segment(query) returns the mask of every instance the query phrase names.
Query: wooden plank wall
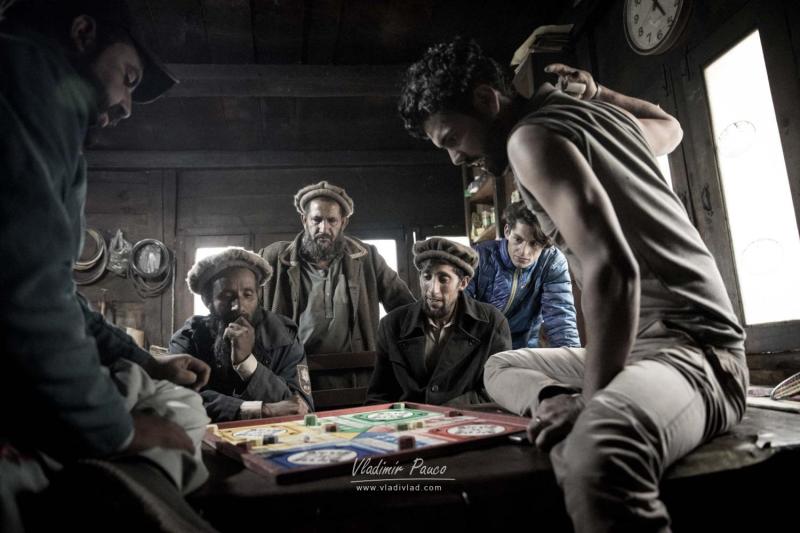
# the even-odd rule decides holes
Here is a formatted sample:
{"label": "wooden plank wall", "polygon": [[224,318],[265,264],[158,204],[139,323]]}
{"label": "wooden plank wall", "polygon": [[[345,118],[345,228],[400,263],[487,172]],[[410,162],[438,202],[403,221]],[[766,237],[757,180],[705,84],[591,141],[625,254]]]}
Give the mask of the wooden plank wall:
{"label": "wooden plank wall", "polygon": [[303,185],[324,179],[344,187],[354,199],[356,211],[346,232],[364,238],[392,238],[398,240],[399,274],[416,289],[417,277],[411,273],[410,248],[414,231],[419,236],[463,231],[460,173],[445,160],[443,164],[292,169],[288,168],[185,170],[166,169],[144,170],[90,170],[87,206],[87,224],[102,231],[109,241],[118,227],[132,243],[144,238],[156,238],[166,243],[177,256],[176,283],[159,298],[143,299],[137,295],[130,281],[108,273],[96,284],[79,288],[92,302],[99,303],[104,288],[118,325],[145,330],[147,344],[166,345],[171,334],[191,313],[191,296],[183,281],[192,263],[195,246],[243,245],[256,250],[276,240],[291,238],[302,228],[293,206],[293,194]]}

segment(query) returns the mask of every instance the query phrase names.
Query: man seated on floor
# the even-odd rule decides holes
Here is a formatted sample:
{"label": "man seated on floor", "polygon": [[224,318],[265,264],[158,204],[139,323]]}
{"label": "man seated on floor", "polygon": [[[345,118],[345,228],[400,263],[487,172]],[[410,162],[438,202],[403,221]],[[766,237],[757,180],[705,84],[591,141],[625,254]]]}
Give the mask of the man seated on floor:
{"label": "man seated on floor", "polygon": [[406,400],[432,404],[463,405],[490,402],[483,385],[483,368],[488,356],[511,348],[510,333],[507,321],[494,306],[473,299],[464,292],[478,262],[477,253],[470,248],[443,238],[433,237],[413,245],[414,263],[420,274],[421,300],[394,310],[380,320],[376,366],[368,389],[367,403],[378,403]]}
{"label": "man seated on floor", "polygon": [[573,97],[545,82],[528,101],[507,88],[497,63],[486,56],[476,42],[458,39],[430,48],[423,59],[410,67],[399,107],[408,129],[448,151],[454,164],[483,164],[498,176],[509,163],[527,206],[535,213],[546,234],[563,250],[581,287],[587,330],[586,348],[521,349],[493,355],[486,364],[485,381],[490,396],[512,412],[533,415],[528,435],[542,450],[548,450],[557,480],[564,491],[566,508],[577,532],[603,531],[669,532],[670,517],[659,495],[659,482],[665,469],[700,444],[732,428],[744,415],[748,376],[744,348],[744,331],[734,312],[716,262],[661,174],[655,157],[675,150],[683,136],[679,122],[654,104],[625,95],[598,84],[588,72],[555,63],[545,70],[558,75],[560,87],[584,87],[581,97]]}
{"label": "man seated on floor", "polygon": [[213,421],[220,421],[301,414],[307,413],[312,407],[310,383],[304,349],[298,338],[296,325],[287,317],[262,309],[258,301],[258,291],[272,274],[272,269],[263,258],[245,249],[232,247],[198,261],[189,272],[187,282],[191,291],[200,296],[211,314],[190,317],[182,328],[173,334],[169,348],[172,353],[186,353],[196,356],[210,365],[212,370],[208,385],[201,392],[207,411]]}
{"label": "man seated on floor", "polygon": [[[386,263],[376,247],[344,234],[354,210],[354,202],[343,188],[322,181],[302,188],[294,196],[294,206],[299,214],[303,229],[291,242],[281,241],[271,244],[259,252],[274,269],[275,274],[264,286],[262,303],[265,309],[288,316],[297,323],[301,340],[308,355],[375,351],[375,337],[379,320],[379,302],[388,311],[414,301],[414,297],[403,280]],[[369,383],[369,372],[346,371],[323,376],[312,376],[312,386],[316,389],[364,387]]]}
{"label": "man seated on floor", "polygon": [[543,232],[535,215],[520,201],[509,205],[504,212],[505,223],[503,239],[483,242],[474,246],[480,257],[476,272],[466,290],[469,295],[480,301],[490,303],[499,309],[507,318],[512,336],[512,348],[538,347],[540,330],[543,326],[548,347],[580,347],[580,339],[577,328],[571,281],[566,258]]}

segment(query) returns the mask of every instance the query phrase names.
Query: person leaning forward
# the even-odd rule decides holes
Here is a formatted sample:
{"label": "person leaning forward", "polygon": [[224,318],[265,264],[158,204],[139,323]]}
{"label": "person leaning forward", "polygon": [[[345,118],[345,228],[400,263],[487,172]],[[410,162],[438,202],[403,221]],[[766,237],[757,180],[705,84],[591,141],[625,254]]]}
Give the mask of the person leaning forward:
{"label": "person leaning forward", "polygon": [[528,437],[550,455],[557,481],[564,491],[566,508],[577,532],[635,531],[666,532],[671,527],[668,511],[658,496],[660,476],[672,464],[705,441],[732,428],[744,415],[748,376],[744,348],[744,331],[734,312],[717,265],[679,201],[660,174],[656,156],[674,151],[683,136],[679,122],[654,104],[599,86],[589,73],[556,63],[545,70],[559,76],[559,86],[580,85],[586,90],[576,98],[545,82],[528,101],[507,88],[496,63],[473,41],[458,39],[429,48],[424,58],[409,69],[399,108],[409,130],[448,152],[454,164],[483,165],[499,176],[509,163],[525,203],[537,217],[546,235],[564,252],[581,288],[587,335],[586,348],[521,349],[492,355],[485,367],[485,385],[493,399],[512,412],[533,415]]}
{"label": "person leaning forward", "polygon": [[420,272],[419,279],[422,297],[420,301],[396,309],[381,319],[378,335],[377,361],[367,394],[367,403],[381,403],[402,400],[433,404],[466,405],[491,401],[483,385],[483,365],[491,355],[511,348],[511,336],[507,320],[494,306],[474,300],[464,292],[478,263],[478,255],[474,250],[443,238],[433,237],[414,244],[414,264]]}
{"label": "person leaning forward", "polygon": [[[374,351],[376,347],[375,337],[379,319],[379,302],[388,311],[412,302],[414,298],[407,286],[387,264],[374,246],[345,235],[344,231],[354,211],[353,201],[343,188],[322,181],[300,189],[293,200],[304,229],[294,240],[273,243],[259,252],[273,268],[275,274],[264,286],[262,303],[267,310],[288,316],[298,324],[300,338],[308,355],[350,352]],[[314,390],[368,385],[369,373],[357,374],[355,382],[348,376],[326,376],[320,379],[311,376]]]}
{"label": "person leaning forward", "polygon": [[[79,481],[78,490],[63,490],[54,501],[71,514],[56,514],[65,526],[77,507],[90,504],[93,512],[80,514],[82,528],[113,527],[107,520],[126,520],[129,527],[146,529],[159,520],[189,522],[185,527],[200,531],[211,529],[185,504],[178,491],[192,491],[208,477],[198,449],[208,421],[199,394],[175,383],[199,388],[208,380],[209,366],[186,354],[157,359],[135,346],[131,338],[104,321],[79,298],[72,277],[72,267],[82,247],[87,180],[83,146],[91,127],[112,126],[131,115],[132,102],[149,103],[176,82],[138,38],[127,4],[120,0],[22,0],[0,4],[0,245],[0,284],[5,292],[0,318],[0,349],[4,368],[0,378],[0,531],[21,531],[24,520],[47,520],[41,513],[21,513],[18,494],[43,496],[66,479]],[[135,513],[124,513],[125,503],[135,498],[141,503]]]}
{"label": "person leaning forward", "polygon": [[263,309],[258,304],[258,289],[272,276],[272,269],[261,256],[241,248],[232,247],[197,262],[188,273],[187,284],[192,292],[201,296],[210,313],[206,316],[197,315],[188,319],[184,326],[173,334],[169,348],[170,352],[192,354],[209,364],[212,370],[209,382],[201,392],[206,409],[213,422],[308,413],[313,407],[305,353],[297,335],[297,327],[290,319]]}

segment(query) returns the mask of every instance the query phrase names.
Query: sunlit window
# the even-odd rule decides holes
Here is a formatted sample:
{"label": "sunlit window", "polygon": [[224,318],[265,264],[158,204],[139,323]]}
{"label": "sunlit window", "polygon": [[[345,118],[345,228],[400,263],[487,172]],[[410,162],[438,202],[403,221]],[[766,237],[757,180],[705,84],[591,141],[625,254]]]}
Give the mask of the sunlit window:
{"label": "sunlit window", "polygon": [[[362,239],[362,241],[368,244],[374,245],[389,267],[396,272],[398,271],[397,248],[396,240],[392,239]],[[379,304],[380,312],[380,319],[387,314],[382,304]]]}
{"label": "sunlit window", "polygon": [[759,34],[756,30],[711,64],[704,71],[718,162],[746,323],[756,324],[800,319],[800,241],[789,185]]}
{"label": "sunlit window", "polygon": [[[228,247],[202,247],[196,249],[195,258],[195,263],[200,260],[217,253],[224,251]],[[194,295],[193,310],[193,315],[208,315],[209,311],[207,306],[203,302],[199,295]]]}

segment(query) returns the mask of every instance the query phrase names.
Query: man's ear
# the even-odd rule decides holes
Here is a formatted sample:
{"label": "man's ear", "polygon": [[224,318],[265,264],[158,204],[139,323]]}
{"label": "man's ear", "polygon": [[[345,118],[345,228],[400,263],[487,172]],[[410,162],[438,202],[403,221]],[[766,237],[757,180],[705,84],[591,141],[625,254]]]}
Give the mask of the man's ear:
{"label": "man's ear", "polygon": [[493,118],[498,114],[500,107],[500,94],[497,90],[486,84],[480,84],[473,89],[473,99],[472,103],[474,108],[481,114],[489,118]]}
{"label": "man's ear", "polygon": [[459,286],[459,290],[462,291],[466,289],[466,288],[469,284],[471,280],[471,276],[465,275],[460,281]]}
{"label": "man's ear", "polygon": [[504,227],[504,235],[506,239],[509,239],[511,235],[511,227],[508,225],[510,224],[505,224]]}
{"label": "man's ear", "polygon": [[95,46],[96,42],[96,23],[95,19],[87,15],[81,15],[73,19],[70,31],[70,38],[77,51],[83,53]]}

